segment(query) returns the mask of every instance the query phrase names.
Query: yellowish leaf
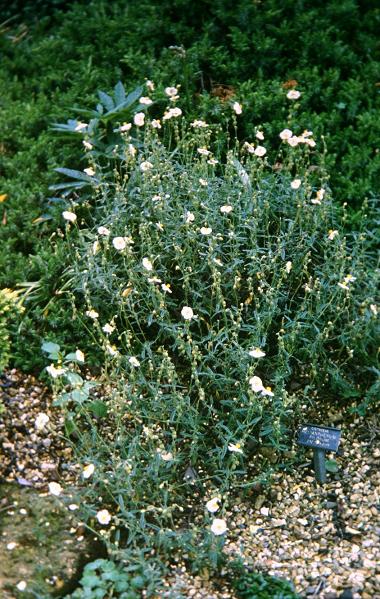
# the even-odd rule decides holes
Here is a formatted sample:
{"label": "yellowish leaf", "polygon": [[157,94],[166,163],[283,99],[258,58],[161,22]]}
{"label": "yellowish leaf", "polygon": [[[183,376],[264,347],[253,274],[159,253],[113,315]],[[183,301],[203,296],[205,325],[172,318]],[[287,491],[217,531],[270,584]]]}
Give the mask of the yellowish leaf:
{"label": "yellowish leaf", "polygon": [[131,288],[133,287],[127,287],[126,290],[125,288],[121,294],[123,298],[124,297],[127,298],[129,296],[133,289]]}
{"label": "yellowish leaf", "polygon": [[0,203],[4,202],[8,197],[8,194],[0,194]]}

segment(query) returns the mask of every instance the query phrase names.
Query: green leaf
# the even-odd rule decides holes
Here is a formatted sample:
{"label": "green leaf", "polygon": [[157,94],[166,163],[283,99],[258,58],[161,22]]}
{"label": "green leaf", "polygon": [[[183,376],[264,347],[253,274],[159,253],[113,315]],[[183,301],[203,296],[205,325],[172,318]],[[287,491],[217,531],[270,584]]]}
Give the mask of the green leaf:
{"label": "green leaf", "polygon": [[81,389],[74,389],[70,394],[73,401],[80,404],[84,403],[88,398],[88,393]]}
{"label": "green leaf", "polygon": [[62,167],[61,167],[53,169],[55,170],[55,171],[68,176],[72,178],[82,180],[80,181],[92,182],[94,179],[94,177],[91,177],[80,171],[75,170]]}
{"label": "green leaf", "polygon": [[105,417],[107,413],[107,406],[103,401],[99,400],[93,400],[95,401],[91,401],[88,405],[89,410],[91,410],[96,417],[101,418]]}
{"label": "green leaf", "polygon": [[60,347],[59,345],[53,342],[45,341],[43,341],[41,348],[43,352],[50,354],[58,354]]}
{"label": "green leaf", "polygon": [[68,354],[64,357],[64,362],[78,362],[78,360],[76,356],[76,353],[73,352]]}
{"label": "green leaf", "polygon": [[139,86],[127,96],[125,101],[124,104],[126,108],[128,108],[138,99],[139,99],[142,94],[143,90],[143,86]]}
{"label": "green leaf", "polygon": [[78,374],[74,372],[68,372],[67,374],[66,372],[66,377],[69,383],[74,386],[82,386],[83,384],[83,378]]}
{"label": "green leaf", "polygon": [[73,418],[73,413],[70,413],[70,415],[66,416],[64,423],[65,431],[66,435],[69,436],[78,431],[78,428]]}
{"label": "green leaf", "polygon": [[124,102],[126,98],[125,90],[123,85],[120,80],[115,86],[114,91],[115,100],[116,106],[117,106]]}
{"label": "green leaf", "polygon": [[98,95],[100,100],[107,110],[108,111],[110,111],[114,109],[115,105],[113,100],[111,96],[110,96],[104,92],[100,91],[98,91]]}
{"label": "green leaf", "polygon": [[71,397],[71,393],[62,393],[58,395],[57,399],[53,401],[53,406],[63,407],[64,406],[72,399]]}
{"label": "green leaf", "polygon": [[55,191],[59,190],[70,189],[79,189],[84,187],[90,183],[89,181],[83,182],[78,182],[67,182],[53,185],[49,186],[49,190]]}
{"label": "green leaf", "polygon": [[326,470],[331,473],[335,473],[339,471],[339,466],[337,462],[335,460],[331,459],[330,460],[326,460]]}

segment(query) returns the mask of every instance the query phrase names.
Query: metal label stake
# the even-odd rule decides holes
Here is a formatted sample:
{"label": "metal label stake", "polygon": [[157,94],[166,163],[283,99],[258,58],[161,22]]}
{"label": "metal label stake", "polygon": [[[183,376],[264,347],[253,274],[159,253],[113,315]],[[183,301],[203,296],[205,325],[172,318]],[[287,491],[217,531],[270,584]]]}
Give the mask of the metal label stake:
{"label": "metal label stake", "polygon": [[306,424],[301,427],[298,436],[298,444],[312,448],[313,452],[314,470],[317,481],[322,484],[326,482],[326,462],[325,455],[326,451],[331,451],[336,452],[340,443],[341,431],[338,429],[331,427],[324,427],[316,425]]}

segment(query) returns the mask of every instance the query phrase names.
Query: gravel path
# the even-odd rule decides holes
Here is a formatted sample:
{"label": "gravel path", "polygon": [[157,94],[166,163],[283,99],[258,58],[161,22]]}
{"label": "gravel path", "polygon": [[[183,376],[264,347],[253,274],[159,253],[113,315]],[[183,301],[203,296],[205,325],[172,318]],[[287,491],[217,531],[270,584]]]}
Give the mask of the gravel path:
{"label": "gravel path", "polygon": [[[254,565],[256,569],[291,580],[302,597],[309,599],[380,599],[380,471],[379,419],[375,416],[364,420],[346,413],[341,415],[342,441],[340,454],[336,458],[339,468],[337,474],[329,474],[327,483],[322,486],[317,484],[310,466],[311,452],[305,454],[307,462],[293,472],[280,472],[274,475],[271,485],[237,505],[225,516],[229,528],[224,549],[228,554],[242,556],[247,564]],[[58,411],[51,408],[51,400],[47,389],[31,376],[24,376],[14,370],[1,380],[0,396],[6,409],[0,416],[0,481],[46,490],[48,481],[76,480],[76,467],[70,462],[72,450],[66,446],[62,438],[63,420]],[[234,595],[223,581],[210,581],[188,575],[183,564],[175,564],[172,575],[166,582],[169,591],[158,597],[193,597],[197,599],[233,599]],[[40,429],[35,425],[40,413],[49,416],[48,425]]]}

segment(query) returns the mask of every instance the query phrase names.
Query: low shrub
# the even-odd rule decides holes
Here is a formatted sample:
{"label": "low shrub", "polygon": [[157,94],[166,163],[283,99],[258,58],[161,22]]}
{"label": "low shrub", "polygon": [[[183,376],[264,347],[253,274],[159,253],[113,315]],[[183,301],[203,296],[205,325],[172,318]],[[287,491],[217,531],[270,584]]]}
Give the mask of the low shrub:
{"label": "low shrub", "polygon": [[[279,453],[291,446],[294,426],[316,405],[353,402],[374,387],[376,294],[374,259],[370,251],[371,239],[364,213],[359,231],[344,233],[345,212],[334,207],[324,162],[323,140],[315,139],[291,113],[277,134],[282,141],[279,155],[266,143],[264,131],[258,130],[254,139],[241,144],[231,133],[244,116],[238,103],[229,103],[229,126],[224,131],[199,119],[189,123],[177,107],[178,89],[166,88],[167,105],[157,119],[162,93],[148,88],[152,103],[142,98],[138,89],[129,105],[119,85],[115,91],[128,112],[118,115],[127,122],[93,113],[90,122],[73,121],[67,125],[80,137],[88,161],[86,171],[59,170],[72,179],[77,194],[66,195],[62,221],[69,266],[63,278],[64,288],[75,296],[75,325],[82,333],[82,345],[66,357],[54,346],[49,371],[55,382],[56,401],[65,410],[67,433],[74,436],[83,461],[91,463],[92,484],[80,488],[81,517],[92,527],[102,525],[101,533],[114,559],[122,559],[126,543],[167,552],[181,549],[194,568],[220,568],[224,533],[230,523],[223,517],[239,492],[248,491],[272,470],[261,450],[266,446]],[[93,390],[80,372],[82,363],[91,357],[103,365],[102,389]],[[115,109],[108,97],[100,96],[113,116]]]}
{"label": "low shrub", "polygon": [[11,355],[11,327],[14,326],[23,310],[20,298],[20,291],[16,291],[8,289],[0,289],[0,374],[5,369],[9,362]]}

